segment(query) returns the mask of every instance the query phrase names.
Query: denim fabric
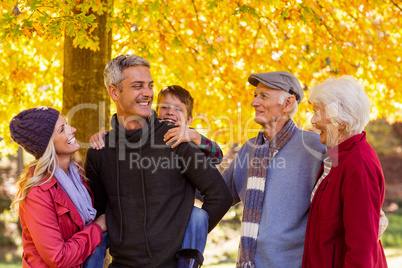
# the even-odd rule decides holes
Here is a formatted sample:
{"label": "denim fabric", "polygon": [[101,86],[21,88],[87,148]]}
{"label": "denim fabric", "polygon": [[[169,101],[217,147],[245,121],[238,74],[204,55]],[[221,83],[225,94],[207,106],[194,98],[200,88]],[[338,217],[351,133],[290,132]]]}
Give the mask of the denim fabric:
{"label": "denim fabric", "polygon": [[102,268],[103,266],[107,248],[109,248],[110,244],[110,241],[107,232],[104,232],[103,235],[101,245],[95,248],[95,252],[88,257],[85,261],[83,265],[83,268]]}
{"label": "denim fabric", "polygon": [[187,227],[185,235],[183,240],[182,249],[196,249],[203,253],[205,248],[207,239],[208,231],[208,221],[209,217],[208,213],[204,210],[197,207],[194,207],[192,211],[191,217]]}

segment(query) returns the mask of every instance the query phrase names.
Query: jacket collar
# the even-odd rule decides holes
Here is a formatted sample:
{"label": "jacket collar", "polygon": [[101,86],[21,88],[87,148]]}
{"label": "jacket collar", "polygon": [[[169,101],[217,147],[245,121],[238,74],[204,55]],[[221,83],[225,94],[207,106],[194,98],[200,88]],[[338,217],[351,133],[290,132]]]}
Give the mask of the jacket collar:
{"label": "jacket collar", "polygon": [[40,185],[41,189],[45,191],[48,190],[57,183],[57,180],[53,176],[46,184],[45,182],[50,178],[48,177],[44,178],[41,182],[42,183],[44,183]]}
{"label": "jacket collar", "polygon": [[[46,182],[49,178],[49,176],[46,176],[45,178],[40,181],[41,185],[39,185],[40,188],[45,191],[50,189],[53,186],[58,183],[57,179],[53,176],[48,182]],[[80,171],[80,176],[82,181],[84,185],[87,189],[88,190],[92,200],[92,204],[93,202],[93,195],[87,183],[86,183],[83,178],[84,176]],[[31,167],[29,171],[32,177],[34,172],[34,167]],[[60,188],[62,187],[58,187],[56,188]]]}
{"label": "jacket collar", "polygon": [[[56,178],[53,176],[46,184],[45,182],[50,178],[48,177],[45,178],[40,182],[44,184],[39,186],[43,191],[47,191],[48,190],[57,184],[56,191],[54,198],[54,202],[55,202],[64,207],[67,208],[70,213],[70,216],[73,222],[74,221],[81,229],[85,226],[84,225],[83,221],[78,211],[70,199],[64,191],[63,191]],[[92,205],[94,205],[94,202],[93,195],[89,188],[87,184],[83,181],[84,185],[88,191],[92,200]],[[81,178],[82,180],[82,175]]]}
{"label": "jacket collar", "polygon": [[366,140],[366,132],[363,131],[362,133],[358,134],[355,135],[342,142],[336,146],[328,150],[327,154],[331,159],[333,166],[337,166],[340,154],[344,152],[348,151],[357,143],[362,141],[365,142]]}
{"label": "jacket collar", "polygon": [[112,139],[116,141],[123,140],[134,143],[139,141],[150,136],[150,132],[152,132],[156,129],[161,125],[163,121],[157,116],[155,111],[153,109],[150,117],[146,119],[146,124],[142,128],[134,130],[126,130],[123,126],[119,125],[117,118],[117,114],[112,115],[111,124],[112,129],[108,135],[112,135]]}
{"label": "jacket collar", "polygon": [[[49,179],[49,176],[47,176],[41,180],[40,183],[39,187],[43,190],[45,191],[49,189],[55,184],[57,183],[57,180],[53,177],[49,180]],[[32,167],[29,169],[30,175],[32,177],[34,173],[35,167]],[[46,182],[48,179],[49,181],[47,182]]]}

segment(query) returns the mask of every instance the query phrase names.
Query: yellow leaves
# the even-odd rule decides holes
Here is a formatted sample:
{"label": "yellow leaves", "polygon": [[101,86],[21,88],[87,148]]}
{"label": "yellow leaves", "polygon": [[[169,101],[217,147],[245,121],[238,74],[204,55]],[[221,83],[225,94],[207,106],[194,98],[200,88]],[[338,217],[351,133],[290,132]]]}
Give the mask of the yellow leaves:
{"label": "yellow leaves", "polygon": [[[107,19],[113,32],[113,57],[123,53],[133,53],[147,58],[152,65],[151,69],[157,91],[167,85],[178,84],[188,89],[195,99],[195,113],[200,116],[200,122],[194,122],[193,126],[200,124],[207,129],[207,134],[223,145],[228,145],[232,142],[243,142],[254,134],[258,126],[253,121],[254,112],[251,106],[253,87],[246,82],[250,73],[285,70],[297,75],[305,90],[331,76],[351,75],[363,80],[373,104],[373,117],[386,116],[392,120],[402,120],[401,62],[402,48],[400,41],[402,34],[401,12],[389,3],[357,0],[349,1],[287,1],[283,0],[263,1],[208,1],[194,0],[166,1],[144,0],[140,1],[114,0],[114,16]],[[0,40],[13,43],[15,47],[0,47],[7,54],[2,61],[15,53],[26,51],[21,58],[12,57],[0,73],[0,81],[7,81],[0,88],[7,89],[8,94],[17,94],[18,102],[14,107],[17,111],[25,102],[31,105],[50,97],[55,104],[61,101],[60,87],[62,80],[62,34],[65,28],[67,33],[75,36],[74,45],[98,50],[97,40],[90,36],[98,27],[93,17],[84,12],[91,8],[95,16],[106,11],[100,0],[65,0],[47,1],[35,0],[36,4],[19,1],[19,9],[22,13],[16,17],[11,9],[16,2],[7,0],[1,4],[0,20],[7,22],[0,26]],[[297,120],[303,125],[309,123],[306,119],[308,105],[305,99],[300,106]],[[29,100],[25,94],[29,86],[36,101]],[[54,89],[39,93],[39,89],[46,85],[52,85]],[[10,98],[0,98],[8,104]],[[39,61],[46,62],[42,68]]]}
{"label": "yellow leaves", "polygon": [[60,43],[40,39],[35,35],[29,38],[22,36],[12,42],[0,43],[0,63],[2,67],[0,70],[0,130],[1,136],[4,140],[0,140],[0,150],[3,155],[8,152],[17,148],[15,144],[13,146],[10,138],[8,125],[12,117],[22,110],[41,105],[51,106],[57,108],[61,107],[57,100],[61,98],[61,81],[63,73],[60,64],[62,57]]}
{"label": "yellow leaves", "polygon": [[14,7],[14,10],[10,9],[3,9],[4,18],[0,18],[0,38],[4,40],[7,38],[14,40],[20,36],[25,36],[29,38],[38,35],[49,40],[53,38],[61,38],[64,32],[71,36],[76,35],[75,44],[80,47],[90,48],[94,50],[99,49],[98,41],[90,35],[97,27],[94,14],[103,14],[107,7],[103,5],[100,0],[77,1],[78,0],[56,0],[52,1],[46,0],[33,0],[31,1],[23,1],[17,2],[18,6]]}
{"label": "yellow leaves", "polygon": [[18,69],[14,70],[10,75],[10,79],[17,81],[19,81],[25,83],[30,82],[34,80],[34,74],[37,69],[38,68],[34,68],[35,70],[32,70],[32,68],[28,69],[30,70],[24,69],[26,70],[22,69],[23,70]]}
{"label": "yellow leaves", "polygon": [[32,37],[32,30],[27,27],[28,26],[24,26],[21,28],[25,36],[30,37]]}

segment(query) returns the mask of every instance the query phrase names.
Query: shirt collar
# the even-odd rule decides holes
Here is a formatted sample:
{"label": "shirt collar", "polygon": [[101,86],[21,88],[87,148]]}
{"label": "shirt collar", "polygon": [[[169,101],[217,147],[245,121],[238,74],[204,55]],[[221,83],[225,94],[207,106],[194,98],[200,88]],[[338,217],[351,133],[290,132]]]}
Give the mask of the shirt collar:
{"label": "shirt collar", "polygon": [[263,133],[263,138],[264,144],[268,142],[268,141]]}

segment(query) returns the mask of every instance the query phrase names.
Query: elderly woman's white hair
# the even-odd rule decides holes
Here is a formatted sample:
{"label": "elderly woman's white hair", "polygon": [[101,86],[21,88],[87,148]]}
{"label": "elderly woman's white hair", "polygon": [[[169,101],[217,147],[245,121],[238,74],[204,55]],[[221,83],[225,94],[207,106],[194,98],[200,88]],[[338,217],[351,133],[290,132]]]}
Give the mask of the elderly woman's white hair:
{"label": "elderly woman's white hair", "polygon": [[370,107],[370,101],[361,83],[353,77],[345,75],[337,79],[331,78],[316,86],[311,89],[308,99],[311,103],[316,104],[324,108],[327,116],[335,126],[344,125],[346,133],[353,135],[361,133],[369,121]]}

